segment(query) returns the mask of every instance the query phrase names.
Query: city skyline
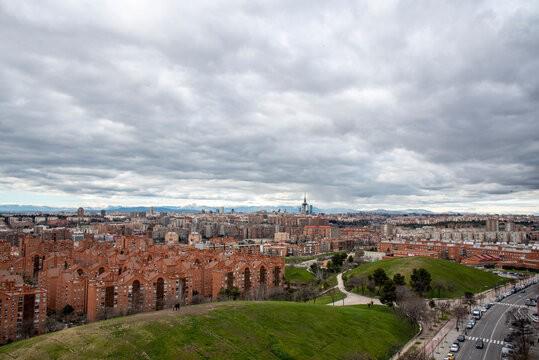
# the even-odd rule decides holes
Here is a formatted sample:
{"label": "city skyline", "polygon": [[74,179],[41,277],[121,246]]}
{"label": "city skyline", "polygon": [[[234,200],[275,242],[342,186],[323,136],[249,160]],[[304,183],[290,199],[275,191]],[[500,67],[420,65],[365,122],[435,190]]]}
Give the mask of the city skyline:
{"label": "city skyline", "polygon": [[0,1],[0,173],[0,204],[22,204],[77,207],[136,206],[298,206],[305,191],[317,208],[384,209],[423,209],[438,212],[517,213],[539,213],[539,79],[535,75],[539,70],[539,8],[534,1],[431,4],[368,1],[356,3],[286,2],[272,4],[144,2],[85,3]]}

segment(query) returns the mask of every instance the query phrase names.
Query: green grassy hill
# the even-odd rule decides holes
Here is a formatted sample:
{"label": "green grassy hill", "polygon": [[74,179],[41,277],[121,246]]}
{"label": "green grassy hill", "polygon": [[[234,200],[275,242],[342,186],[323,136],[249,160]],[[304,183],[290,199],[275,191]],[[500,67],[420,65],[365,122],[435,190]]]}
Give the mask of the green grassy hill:
{"label": "green grassy hill", "polygon": [[228,359],[341,359],[361,353],[368,354],[376,359],[388,359],[391,353],[405,344],[416,333],[416,328],[395,315],[389,308],[378,306],[368,308],[363,306],[341,307],[281,302],[230,302],[184,307],[180,313],[167,310],[157,312],[141,314],[98,322],[20,341],[0,347],[0,359],[7,359]]}
{"label": "green grassy hill", "polygon": [[[391,278],[396,272],[405,275],[407,284],[409,283],[411,273],[414,268],[424,268],[431,274],[433,287],[437,283],[444,284],[445,289],[432,289],[429,294],[425,294],[429,297],[452,298],[461,297],[468,291],[475,293],[481,292],[493,287],[497,284],[502,284],[507,280],[489,272],[476,269],[446,260],[423,257],[402,257],[363,264],[357,268],[352,270],[343,276],[347,279],[352,276],[368,275],[373,273],[376,268],[383,268]],[[360,289],[354,289],[355,292],[361,293]]]}

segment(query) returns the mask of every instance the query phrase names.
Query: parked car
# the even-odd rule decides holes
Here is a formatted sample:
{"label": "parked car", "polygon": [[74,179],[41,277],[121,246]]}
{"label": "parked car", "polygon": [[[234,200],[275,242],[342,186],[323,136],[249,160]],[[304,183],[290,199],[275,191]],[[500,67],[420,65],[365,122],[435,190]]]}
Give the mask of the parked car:
{"label": "parked car", "polygon": [[467,329],[473,329],[473,328],[475,324],[476,323],[472,322],[469,321],[466,326]]}
{"label": "parked car", "polygon": [[477,320],[481,319],[482,315],[481,310],[479,309],[474,309],[472,312],[472,316]]}
{"label": "parked car", "polygon": [[506,335],[503,340],[505,343],[509,343],[513,341],[513,335],[510,333]]}
{"label": "parked car", "polygon": [[483,340],[479,339],[478,339],[475,344],[475,347],[478,349],[483,349],[484,345]]}
{"label": "parked car", "polygon": [[456,343],[456,342],[452,344],[450,348],[450,351],[454,353],[459,351],[460,347],[458,343]]}
{"label": "parked car", "polygon": [[506,358],[510,356],[514,353],[514,350],[512,348],[506,347],[504,346],[501,351],[502,357],[503,359],[504,357]]}
{"label": "parked car", "polygon": [[465,340],[465,335],[461,335],[463,334],[459,335],[457,338],[457,341],[462,342],[466,341]]}

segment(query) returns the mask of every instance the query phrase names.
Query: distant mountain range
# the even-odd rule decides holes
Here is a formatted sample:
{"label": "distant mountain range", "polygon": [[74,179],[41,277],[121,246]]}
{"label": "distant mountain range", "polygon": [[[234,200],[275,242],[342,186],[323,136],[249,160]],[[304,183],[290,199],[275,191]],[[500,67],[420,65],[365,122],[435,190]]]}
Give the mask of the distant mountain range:
{"label": "distant mountain range", "polygon": [[[29,205],[6,204],[0,206],[0,213],[72,213],[76,212],[77,208],[67,207],[56,207]],[[315,213],[325,213],[329,214],[344,213],[357,213],[380,214],[392,215],[411,214],[434,214],[430,211],[421,209],[389,210],[384,209],[370,210],[359,210],[344,208],[313,208]],[[275,212],[298,213],[300,207],[288,206],[250,206],[224,207],[224,210],[227,214],[233,210],[238,213],[254,213],[260,211]],[[181,212],[186,213],[199,212],[203,210],[208,211],[216,211],[220,207],[189,205],[187,206],[154,206],[153,209],[157,212]],[[85,208],[85,210],[90,212],[104,210],[108,212],[147,212],[151,208],[148,206],[109,206],[105,208]]]}

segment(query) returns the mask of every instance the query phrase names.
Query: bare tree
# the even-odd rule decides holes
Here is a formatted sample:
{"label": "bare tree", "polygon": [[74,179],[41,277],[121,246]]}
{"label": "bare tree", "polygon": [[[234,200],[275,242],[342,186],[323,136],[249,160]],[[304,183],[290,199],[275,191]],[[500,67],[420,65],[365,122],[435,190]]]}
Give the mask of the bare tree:
{"label": "bare tree", "polygon": [[443,317],[444,314],[448,314],[451,308],[451,306],[449,302],[444,301],[440,301],[438,304],[438,307]]}
{"label": "bare tree", "polygon": [[469,309],[469,311],[471,311],[471,307],[476,304],[476,300],[474,294],[470,292],[465,292],[463,302],[464,304],[468,305]]}
{"label": "bare tree", "polygon": [[360,288],[363,295],[365,294],[365,289],[368,282],[368,280],[367,276],[363,275],[361,276],[354,276],[348,279],[347,284],[346,282],[347,287],[352,288],[350,289]]}
{"label": "bare tree", "polygon": [[485,298],[486,295],[483,293],[478,293],[475,297],[477,301],[477,302],[481,304]]}
{"label": "bare tree", "polygon": [[466,308],[467,307],[462,305],[458,305],[453,309],[453,313],[457,320],[456,323],[456,327],[457,331],[461,330],[459,328],[462,320],[465,319],[468,314],[468,309]]}
{"label": "bare tree", "polygon": [[316,279],[320,282],[324,280],[325,276],[324,270],[321,268],[317,262],[314,263],[310,265],[310,271],[314,274]]}
{"label": "bare tree", "polygon": [[427,355],[424,351],[420,350],[409,350],[404,354],[399,356],[398,359],[401,360],[431,360],[432,358],[431,356]]}
{"label": "bare tree", "polygon": [[403,286],[399,286],[397,289],[397,299],[396,301],[399,312],[413,322],[428,322],[428,310],[424,300],[411,291],[407,288]]}
{"label": "bare tree", "polygon": [[510,334],[516,347],[515,351],[512,357],[515,360],[526,360],[533,359],[529,353],[530,351],[531,335],[533,332],[530,321],[526,314],[521,314],[518,309],[511,309],[506,315],[506,323],[512,326],[513,330]]}

